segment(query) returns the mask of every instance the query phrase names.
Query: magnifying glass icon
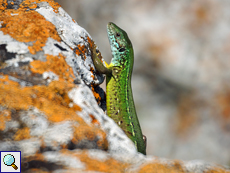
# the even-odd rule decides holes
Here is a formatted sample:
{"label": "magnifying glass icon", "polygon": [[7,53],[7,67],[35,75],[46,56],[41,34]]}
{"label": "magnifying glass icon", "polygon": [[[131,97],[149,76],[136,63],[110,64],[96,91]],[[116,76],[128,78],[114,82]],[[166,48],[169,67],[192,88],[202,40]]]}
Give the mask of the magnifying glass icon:
{"label": "magnifying glass icon", "polygon": [[9,154],[8,154],[4,156],[3,160],[4,164],[8,166],[12,166],[16,171],[18,168],[15,164],[15,159],[13,155]]}

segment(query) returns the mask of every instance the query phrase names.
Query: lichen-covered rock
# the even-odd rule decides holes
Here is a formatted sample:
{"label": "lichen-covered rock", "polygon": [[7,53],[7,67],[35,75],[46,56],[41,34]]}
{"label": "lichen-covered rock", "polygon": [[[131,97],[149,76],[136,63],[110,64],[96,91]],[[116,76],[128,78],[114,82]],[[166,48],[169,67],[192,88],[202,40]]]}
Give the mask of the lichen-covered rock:
{"label": "lichen-covered rock", "polygon": [[134,145],[117,125],[108,117],[98,105],[104,107],[104,94],[98,85],[103,82],[104,77],[96,72],[91,59],[91,49],[94,43],[90,35],[73,20],[58,4],[51,0],[43,0],[7,1],[0,1],[0,151],[22,151],[22,172],[87,172],[91,171],[106,172],[152,172],[156,171],[169,172],[206,172],[210,171],[223,172],[228,169],[200,162],[183,162],[160,159],[153,157],[146,157],[137,152]]}

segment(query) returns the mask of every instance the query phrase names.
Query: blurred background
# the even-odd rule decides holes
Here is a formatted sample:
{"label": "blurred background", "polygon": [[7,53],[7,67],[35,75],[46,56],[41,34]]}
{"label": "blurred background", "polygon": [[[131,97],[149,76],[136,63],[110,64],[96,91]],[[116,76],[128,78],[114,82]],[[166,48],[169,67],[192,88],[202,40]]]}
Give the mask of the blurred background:
{"label": "blurred background", "polygon": [[132,81],[133,94],[137,111],[143,132],[147,137],[147,154],[151,155],[173,159],[191,160],[196,159],[222,164],[230,166],[230,47],[230,0],[195,0],[191,1],[187,0],[146,0],[142,1],[138,0],[56,0],[81,27],[85,28],[96,42],[105,60],[110,63],[111,57],[110,47],[107,36],[106,28],[107,22],[114,22],[127,32],[133,44],[135,55],[135,60]]}

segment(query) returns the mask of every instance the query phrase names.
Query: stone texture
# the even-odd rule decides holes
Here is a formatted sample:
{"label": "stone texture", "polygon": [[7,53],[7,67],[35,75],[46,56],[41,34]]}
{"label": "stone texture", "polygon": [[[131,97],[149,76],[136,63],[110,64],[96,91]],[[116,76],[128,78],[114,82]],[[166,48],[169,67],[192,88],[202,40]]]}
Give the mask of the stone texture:
{"label": "stone texture", "polygon": [[0,4],[0,123],[0,151],[22,151],[22,172],[155,172],[229,172],[228,168],[198,161],[192,161],[188,162],[162,159],[151,156],[147,157],[137,152],[133,144],[122,131],[103,111],[104,94],[98,85],[103,82],[104,77],[95,71],[91,59],[91,49],[94,42],[89,34],[72,19],[58,4],[51,0],[40,0],[10,1],[3,0]]}

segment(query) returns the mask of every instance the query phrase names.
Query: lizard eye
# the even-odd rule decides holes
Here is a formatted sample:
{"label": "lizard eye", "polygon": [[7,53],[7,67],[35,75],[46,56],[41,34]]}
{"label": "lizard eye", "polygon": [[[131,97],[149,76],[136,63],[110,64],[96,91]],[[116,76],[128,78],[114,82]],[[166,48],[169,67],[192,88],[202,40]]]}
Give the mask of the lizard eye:
{"label": "lizard eye", "polygon": [[120,51],[118,52],[123,52],[127,49],[124,48],[122,48],[118,50]]}
{"label": "lizard eye", "polygon": [[115,36],[120,37],[120,34],[118,33],[115,34],[117,35]]}

